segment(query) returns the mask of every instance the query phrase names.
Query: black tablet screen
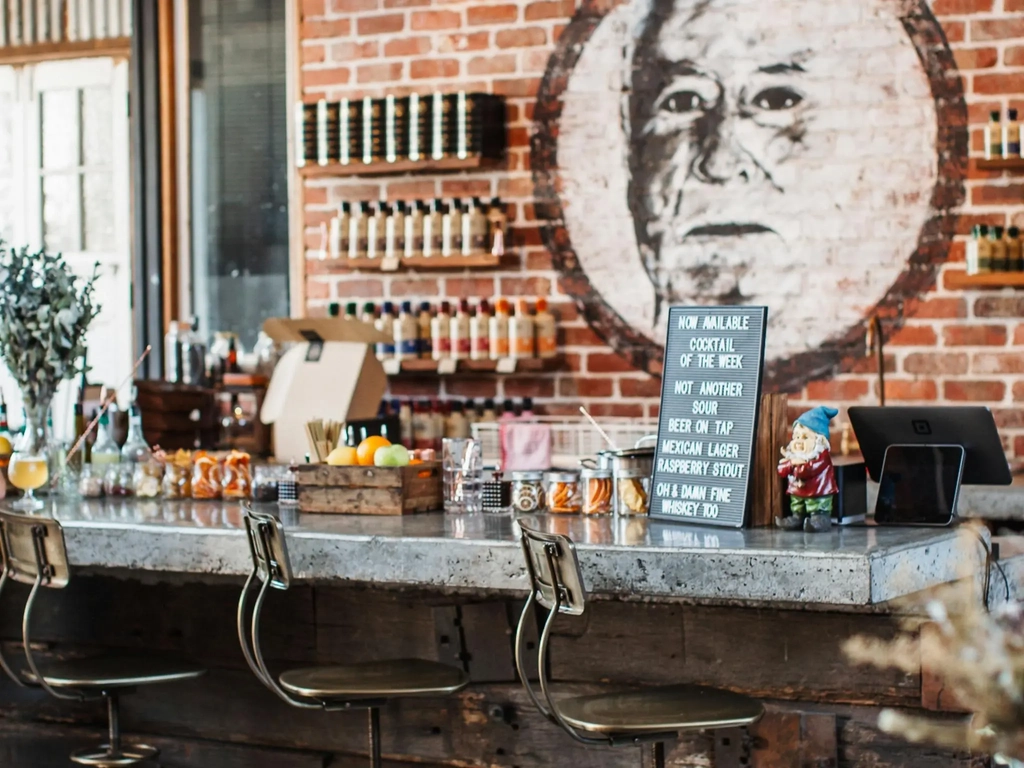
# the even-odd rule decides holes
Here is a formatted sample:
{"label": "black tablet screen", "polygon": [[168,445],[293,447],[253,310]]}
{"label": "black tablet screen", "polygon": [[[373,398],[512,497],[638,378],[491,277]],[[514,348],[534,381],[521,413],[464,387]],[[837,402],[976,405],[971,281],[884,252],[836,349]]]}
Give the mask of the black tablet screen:
{"label": "black tablet screen", "polygon": [[957,488],[964,459],[964,449],[960,446],[935,446],[891,445],[886,449],[875,512],[875,521],[880,524],[904,524],[948,525],[955,513]]}

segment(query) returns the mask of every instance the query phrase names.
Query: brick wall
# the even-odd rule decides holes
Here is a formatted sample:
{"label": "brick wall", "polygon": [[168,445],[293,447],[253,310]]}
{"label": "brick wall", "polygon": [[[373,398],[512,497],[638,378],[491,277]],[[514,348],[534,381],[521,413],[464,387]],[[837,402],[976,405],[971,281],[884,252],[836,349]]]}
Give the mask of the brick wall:
{"label": "brick wall", "polygon": [[[532,396],[550,412],[572,412],[583,402],[596,414],[635,417],[656,415],[660,382],[619,345],[613,350],[583,317],[589,306],[567,282],[564,265],[549,252],[544,235],[545,200],[535,201],[530,151],[537,96],[552,53],[578,8],[574,0],[301,0],[301,79],[303,100],[463,89],[489,91],[507,96],[510,140],[507,170],[459,175],[417,175],[372,179],[309,179],[304,184],[307,255],[319,247],[319,227],[342,200],[431,198],[439,196],[499,196],[508,202],[512,230],[510,268],[497,272],[400,274],[351,273],[330,262],[306,259],[307,312],[322,313],[329,301],[497,296],[548,296],[559,316],[567,369],[557,373],[525,377],[395,381],[395,395]],[[963,158],[955,157],[963,199],[954,240],[944,239],[934,276],[920,281],[887,321],[886,393],[891,403],[977,402],[993,407],[1011,453],[1024,456],[1024,293],[951,291],[943,288],[943,272],[962,267],[965,237],[974,223],[1024,226],[1024,185],[1021,178],[981,172]],[[1024,0],[935,0],[930,4],[959,67],[970,130],[970,156],[982,155],[982,127],[990,110],[1017,107],[1024,116]],[[801,403],[874,403],[877,396],[874,363],[849,344],[827,378],[800,382],[796,399]],[[617,2],[586,0],[582,12],[598,17]],[[883,0],[846,0],[871,4]]]}

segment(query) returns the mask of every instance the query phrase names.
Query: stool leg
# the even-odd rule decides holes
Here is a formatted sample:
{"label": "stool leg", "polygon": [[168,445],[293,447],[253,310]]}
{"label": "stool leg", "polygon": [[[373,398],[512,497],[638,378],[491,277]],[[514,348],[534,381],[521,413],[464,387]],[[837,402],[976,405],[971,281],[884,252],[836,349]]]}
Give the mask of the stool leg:
{"label": "stool leg", "polygon": [[650,751],[648,752],[647,745],[641,745],[641,765],[645,768],[664,768],[665,764],[665,751],[664,742],[654,742],[650,744]]}
{"label": "stool leg", "polygon": [[380,730],[379,709],[372,706],[369,710],[369,736],[370,764],[371,768],[380,768],[381,764]]}
{"label": "stool leg", "polygon": [[107,696],[108,709],[109,743],[109,751],[113,754],[120,754],[121,750],[121,736],[119,722],[119,702],[116,694],[111,694]]}

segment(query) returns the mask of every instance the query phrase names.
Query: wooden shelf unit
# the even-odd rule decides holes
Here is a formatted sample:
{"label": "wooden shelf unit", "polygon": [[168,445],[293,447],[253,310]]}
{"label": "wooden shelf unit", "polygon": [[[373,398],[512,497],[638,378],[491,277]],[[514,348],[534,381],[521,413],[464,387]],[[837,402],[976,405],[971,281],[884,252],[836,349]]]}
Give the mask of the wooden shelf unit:
{"label": "wooden shelf unit", "polygon": [[[498,361],[494,360],[474,360],[440,361],[429,359],[416,359],[399,361],[384,361],[385,370],[390,376],[427,375],[489,374],[515,375],[523,373],[536,373],[561,369],[563,362],[560,356],[554,358],[534,358],[515,360],[507,359]],[[454,370],[445,370],[445,364],[451,365],[454,361]],[[513,370],[506,369],[514,362],[515,366]]]}
{"label": "wooden shelf unit", "polygon": [[435,173],[480,170],[488,170],[503,167],[505,160],[478,156],[465,158],[450,157],[437,160],[427,159],[416,161],[401,159],[394,162],[378,161],[368,164],[358,161],[347,164],[331,163],[326,165],[308,164],[297,168],[300,176],[308,178],[320,178],[362,176],[378,176],[411,173]]}
{"label": "wooden shelf unit", "polygon": [[426,271],[437,270],[492,269],[502,266],[502,258],[491,253],[474,256],[466,256],[456,255],[452,256],[422,257],[368,258],[350,259],[343,256],[337,259],[329,259],[323,260],[332,267],[343,270],[362,271],[395,272],[412,269]]}
{"label": "wooden shelf unit", "polygon": [[978,170],[1001,171],[1024,172],[1024,158],[1010,158],[977,159],[976,162]]}
{"label": "wooden shelf unit", "polygon": [[944,286],[951,290],[978,289],[989,289],[1012,288],[1024,289],[1024,272],[990,272],[968,275],[964,270],[946,272],[944,276]]}

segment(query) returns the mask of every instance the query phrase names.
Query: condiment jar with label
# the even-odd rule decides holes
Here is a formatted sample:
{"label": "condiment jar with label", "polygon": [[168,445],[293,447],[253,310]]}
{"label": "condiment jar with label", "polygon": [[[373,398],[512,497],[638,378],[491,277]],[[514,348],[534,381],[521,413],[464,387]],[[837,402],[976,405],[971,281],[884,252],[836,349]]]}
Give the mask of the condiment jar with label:
{"label": "condiment jar with label", "polygon": [[609,469],[588,468],[581,471],[583,506],[582,510],[585,515],[601,515],[610,514],[613,510],[613,484],[612,473]]}
{"label": "condiment jar with label", "polygon": [[567,471],[565,472],[549,472],[546,477],[547,497],[547,506],[550,513],[563,514],[574,514],[582,512],[582,495],[580,491],[580,476],[575,472]]}
{"label": "condiment jar with label", "polygon": [[539,512],[545,510],[544,473],[539,471],[513,471],[512,476],[512,506],[516,512],[525,513]]}

